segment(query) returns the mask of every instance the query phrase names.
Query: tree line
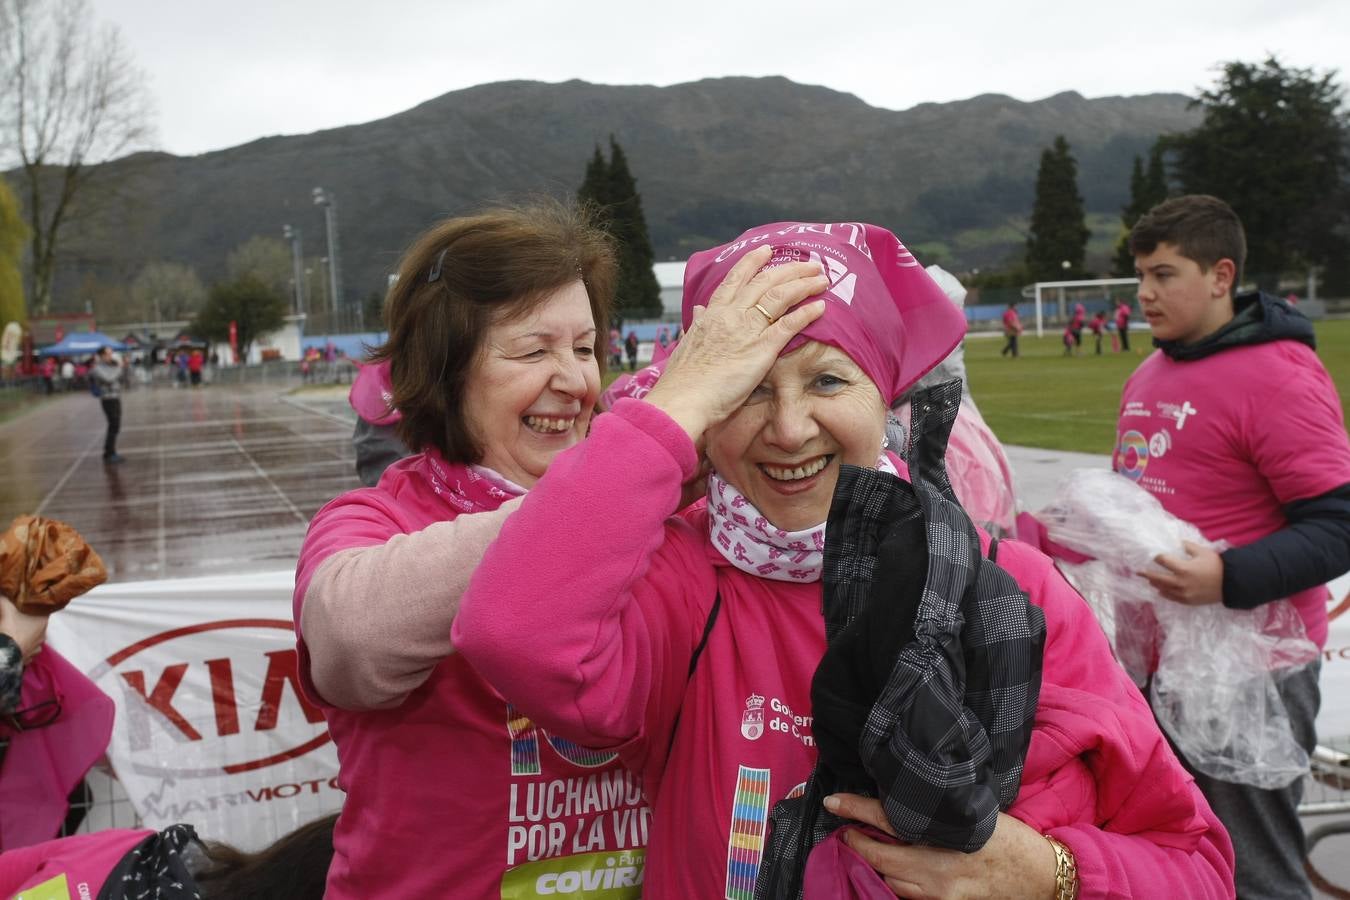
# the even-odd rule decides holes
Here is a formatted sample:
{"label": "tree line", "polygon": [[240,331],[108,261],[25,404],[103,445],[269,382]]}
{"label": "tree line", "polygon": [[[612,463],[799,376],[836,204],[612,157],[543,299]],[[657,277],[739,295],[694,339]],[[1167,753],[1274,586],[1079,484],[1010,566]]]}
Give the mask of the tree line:
{"label": "tree line", "polygon": [[[1159,136],[1145,159],[1136,155],[1130,175],[1130,200],[1123,209],[1111,274],[1127,278],[1135,273],[1127,242],[1128,231],[1143,214],[1167,197],[1182,194],[1212,194],[1227,201],[1243,220],[1248,242],[1247,279],[1274,291],[1281,276],[1320,269],[1324,285],[1335,291],[1350,291],[1350,118],[1336,73],[1286,66],[1272,56],[1260,63],[1227,62],[1218,80],[1191,103],[1202,111],[1202,123],[1188,132]],[[1084,262],[1089,233],[1076,180],[1076,163],[1066,140],[1060,135],[1041,156],[1025,254],[1018,275],[1022,281],[1049,281],[1089,277]]]}

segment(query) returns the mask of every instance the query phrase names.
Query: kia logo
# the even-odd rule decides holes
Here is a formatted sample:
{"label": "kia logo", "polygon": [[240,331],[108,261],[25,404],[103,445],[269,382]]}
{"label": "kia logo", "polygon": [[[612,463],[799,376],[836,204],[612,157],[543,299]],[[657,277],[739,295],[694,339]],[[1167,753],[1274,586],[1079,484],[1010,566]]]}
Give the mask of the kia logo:
{"label": "kia logo", "polygon": [[[268,651],[238,632],[245,629],[279,629],[292,636],[294,629],[290,620],[251,618],[199,623],[148,636],[110,655],[89,674],[96,683],[109,679],[124,698],[119,730],[125,733],[132,756],[151,757],[146,762],[131,761],[136,772],[146,775],[192,777],[239,773],[262,769],[306,754],[330,742],[321,710],[306,699],[299,688],[296,648],[289,646]],[[281,721],[289,723],[287,733],[310,735],[295,746],[277,748],[274,732]],[[256,677],[243,679],[244,689],[236,684],[236,672],[263,672],[260,688]],[[141,655],[153,647],[158,653]]]}

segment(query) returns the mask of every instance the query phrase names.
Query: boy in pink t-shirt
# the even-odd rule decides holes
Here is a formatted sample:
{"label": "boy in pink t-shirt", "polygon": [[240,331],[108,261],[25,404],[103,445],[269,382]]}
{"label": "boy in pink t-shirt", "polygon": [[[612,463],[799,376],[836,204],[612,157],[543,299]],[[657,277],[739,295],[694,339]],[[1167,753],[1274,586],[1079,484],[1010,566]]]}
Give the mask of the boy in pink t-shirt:
{"label": "boy in pink t-shirt", "polygon": [[[1247,249],[1241,221],[1228,205],[1214,197],[1195,195],[1168,199],[1140,219],[1130,235],[1139,281],[1138,297],[1157,348],[1124,384],[1113,467],[1154,494],[1169,512],[1195,524],[1210,541],[1226,541],[1230,549],[1220,553],[1188,543],[1186,556],[1160,556],[1162,571],[1143,575],[1169,600],[1193,605],[1217,603],[1244,610],[1287,597],[1302,616],[1309,638],[1321,646],[1327,636],[1326,583],[1350,568],[1350,446],[1336,389],[1316,355],[1312,323],[1281,300],[1259,292],[1235,294]],[[1238,897],[1310,897],[1304,866],[1304,835],[1297,813],[1302,781],[1274,791],[1234,784],[1196,773],[1196,780],[1234,840]],[[1281,679],[1279,687],[1296,738],[1311,752],[1315,744],[1314,722],[1320,700],[1316,662]]]}

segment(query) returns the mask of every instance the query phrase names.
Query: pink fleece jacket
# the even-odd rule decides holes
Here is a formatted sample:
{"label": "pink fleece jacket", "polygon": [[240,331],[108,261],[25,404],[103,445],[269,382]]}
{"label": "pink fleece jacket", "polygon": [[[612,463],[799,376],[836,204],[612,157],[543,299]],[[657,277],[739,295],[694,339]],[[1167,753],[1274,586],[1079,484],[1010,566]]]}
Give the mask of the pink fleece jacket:
{"label": "pink fleece jacket", "polygon": [[6,851],[0,855],[0,897],[25,899],[30,896],[47,900],[57,898],[74,900],[98,896],[108,875],[135,846],[156,832],[144,829],[110,829],[102,831],[48,841]]}
{"label": "pink fleece jacket", "polygon": [[348,793],[335,832],[326,898],[414,897],[527,898],[572,886],[610,889],[614,900],[634,900],[639,895],[649,813],[640,784],[611,753],[592,752],[546,732],[513,708],[451,648],[448,629],[468,572],[504,516],[501,509],[458,518],[458,509],[434,489],[421,453],[391,465],[376,488],[353,491],[329,503],[312,519],[297,570],[295,607],[302,687],[323,709],[339,755],[339,786]]}
{"label": "pink fleece jacket", "polygon": [[[689,438],[660,409],[626,399],[597,421],[588,440],[559,457],[506,524],[473,577],[451,634],[461,654],[539,724],[574,741],[614,749],[643,777],[655,809],[644,897],[749,897],[757,874],[769,809],[804,784],[815,760],[808,684],[825,645],[819,584],[770,583],[730,567],[709,544],[705,510],[691,509],[674,518],[682,482],[693,475],[698,459]],[[1146,704],[1115,662],[1087,606],[1039,552],[1005,541],[998,559],[1045,612],[1047,623],[1044,686],[1021,793],[1010,813],[1070,845],[1078,858],[1083,898],[1232,896],[1232,849],[1226,833],[1166,744]],[[722,610],[691,678],[689,660],[718,593]]]}

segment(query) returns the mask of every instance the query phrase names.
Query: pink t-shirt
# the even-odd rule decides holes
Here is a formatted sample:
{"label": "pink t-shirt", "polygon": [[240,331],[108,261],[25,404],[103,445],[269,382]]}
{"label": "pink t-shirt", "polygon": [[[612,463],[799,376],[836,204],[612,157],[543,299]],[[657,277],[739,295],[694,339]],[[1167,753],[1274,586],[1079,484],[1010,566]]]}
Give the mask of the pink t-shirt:
{"label": "pink t-shirt", "polygon": [[[1196,525],[1208,539],[1241,547],[1287,526],[1282,507],[1350,483],[1350,446],[1336,388],[1313,350],[1297,341],[1285,340],[1225,350],[1199,360],[1178,362],[1155,350],[1124,384],[1112,467],[1153,493],[1169,512]],[[1326,589],[1320,586],[1289,597],[1303,617],[1309,638],[1323,646],[1327,636]]]}
{"label": "pink t-shirt", "polygon": [[[334,834],[334,857],[327,882],[327,898],[417,897],[530,898],[579,890],[611,890],[603,896],[623,900],[640,896],[650,812],[638,779],[619,764],[617,753],[591,751],[545,732],[515,710],[458,655],[450,655],[401,705],[389,710],[351,711],[325,705],[309,678],[309,654],[299,633],[301,680],[309,697],[323,707],[340,758],[339,785],[348,794]],[[297,577],[295,620],[299,624],[304,593],[317,567],[337,550],[374,545],[455,517],[460,512],[430,475],[428,458],[420,453],[390,466],[377,487],[350,492],[328,504],[313,518],[301,553]]]}
{"label": "pink t-shirt", "polygon": [[1019,334],[1023,331],[1019,316],[1015,309],[1010,308],[1005,310],[1002,316],[1003,325],[1005,333],[1014,334]]}
{"label": "pink t-shirt", "polygon": [[0,855],[0,897],[9,898],[22,891],[24,900],[30,896],[44,900],[76,900],[98,896],[108,875],[129,851],[156,832],[143,829],[131,830],[111,829],[92,833],[73,836],[9,850]]}

